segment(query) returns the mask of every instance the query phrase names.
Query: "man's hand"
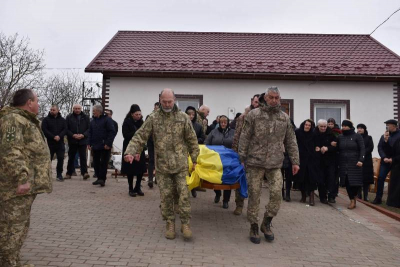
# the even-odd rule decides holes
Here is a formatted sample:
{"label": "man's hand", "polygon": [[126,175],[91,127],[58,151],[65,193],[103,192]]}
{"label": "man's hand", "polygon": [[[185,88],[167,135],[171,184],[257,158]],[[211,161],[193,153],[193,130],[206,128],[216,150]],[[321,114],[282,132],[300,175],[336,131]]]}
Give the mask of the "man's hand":
{"label": "man's hand", "polygon": [[133,155],[127,154],[129,155],[125,155],[124,158],[125,162],[130,162],[128,163],[132,164],[135,158]]}
{"label": "man's hand", "polygon": [[112,148],[108,147],[110,146],[104,145],[104,149],[106,150],[110,150]]}
{"label": "man's hand", "polygon": [[84,135],[82,134],[78,134],[78,138],[79,140],[84,139]]}
{"label": "man's hand", "polygon": [[300,169],[299,165],[293,165],[292,167],[292,171],[293,175],[296,175]]}
{"label": "man's hand", "polygon": [[58,136],[56,136],[55,135],[54,140],[58,142],[60,139],[60,137]]}
{"label": "man's hand", "polygon": [[197,165],[197,163],[193,163],[192,170],[193,171],[195,171],[195,169]]}
{"label": "man's hand", "polygon": [[87,145],[87,149],[90,150],[91,150],[91,146],[89,145]]}
{"label": "man's hand", "polygon": [[334,148],[335,147],[337,146],[337,142],[333,141],[332,140],[331,144]]}
{"label": "man's hand", "polygon": [[74,139],[78,139],[79,141],[79,134],[75,134],[72,136]]}
{"label": "man's hand", "polygon": [[136,154],[134,158],[136,162],[137,160],[139,162],[141,157],[140,154]]}
{"label": "man's hand", "polygon": [[321,151],[320,147],[316,146],[318,147],[315,147],[315,150],[316,152],[320,152]]}
{"label": "man's hand", "polygon": [[324,145],[321,149],[321,153],[323,154],[328,151],[328,148],[325,146]]}
{"label": "man's hand", "polygon": [[31,185],[30,184],[28,181],[27,183],[20,185],[17,187],[17,191],[16,194],[19,195],[28,193],[30,190]]}
{"label": "man's hand", "polygon": [[390,158],[384,158],[384,162],[387,163],[392,163],[392,159]]}
{"label": "man's hand", "polygon": [[363,165],[363,163],[359,161],[358,161],[356,165],[359,167],[362,167]]}

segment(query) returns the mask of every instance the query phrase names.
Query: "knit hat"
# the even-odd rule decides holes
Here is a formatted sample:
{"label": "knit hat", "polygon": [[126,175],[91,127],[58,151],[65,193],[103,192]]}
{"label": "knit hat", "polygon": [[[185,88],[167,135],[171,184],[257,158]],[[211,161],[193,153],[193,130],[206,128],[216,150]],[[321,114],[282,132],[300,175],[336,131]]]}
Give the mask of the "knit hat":
{"label": "knit hat", "polygon": [[347,119],[345,119],[344,121],[343,119],[342,126],[348,126],[350,128],[354,128],[352,121],[351,121]]}
{"label": "knit hat", "polygon": [[365,124],[360,123],[360,124],[357,125],[357,128],[361,128],[365,130],[367,130],[367,128]]}

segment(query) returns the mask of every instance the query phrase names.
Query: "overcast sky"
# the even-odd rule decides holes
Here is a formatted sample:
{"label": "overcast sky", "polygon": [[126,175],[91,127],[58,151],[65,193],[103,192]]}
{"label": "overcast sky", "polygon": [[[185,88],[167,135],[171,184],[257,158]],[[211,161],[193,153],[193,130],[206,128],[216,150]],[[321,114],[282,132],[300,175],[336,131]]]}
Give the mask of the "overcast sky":
{"label": "overcast sky", "polygon": [[[400,0],[305,0],[301,1],[293,0],[258,1],[248,0],[144,0],[71,0],[65,1],[57,0],[0,0],[0,31],[7,35],[19,34],[30,38],[31,48],[44,49],[46,67],[59,69],[66,68],[76,68],[81,72],[112,37],[119,30],[199,31],[285,33],[306,33],[369,34],[381,23],[395,11],[400,8]],[[398,12],[372,35],[377,40],[400,55],[400,12]],[[89,74],[88,79],[101,81],[101,75]]]}

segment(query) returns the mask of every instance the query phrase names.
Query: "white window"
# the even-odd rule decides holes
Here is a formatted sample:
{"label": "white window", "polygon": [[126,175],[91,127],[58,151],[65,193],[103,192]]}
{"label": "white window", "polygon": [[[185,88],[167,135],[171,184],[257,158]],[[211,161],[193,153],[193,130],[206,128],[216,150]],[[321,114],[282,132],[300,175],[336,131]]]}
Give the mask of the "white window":
{"label": "white window", "polygon": [[189,98],[177,98],[176,101],[176,103],[180,110],[184,112],[188,106],[192,106],[197,110],[200,106],[200,99],[194,98],[193,99]]}
{"label": "white window", "polygon": [[325,104],[320,103],[322,104],[315,104],[314,107],[314,121],[317,123],[319,119],[323,119],[327,120],[330,118],[334,118],[337,124],[340,125],[342,121],[342,120],[347,118],[346,109],[346,104]]}

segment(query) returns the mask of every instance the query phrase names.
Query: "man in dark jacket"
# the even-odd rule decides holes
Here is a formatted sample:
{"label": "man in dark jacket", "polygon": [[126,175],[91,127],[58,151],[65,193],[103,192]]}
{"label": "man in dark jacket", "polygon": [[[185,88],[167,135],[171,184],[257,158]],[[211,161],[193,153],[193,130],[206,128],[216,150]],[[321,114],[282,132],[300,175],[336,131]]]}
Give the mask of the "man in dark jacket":
{"label": "man in dark jacket", "polygon": [[63,182],[64,180],[62,174],[63,170],[64,156],[65,152],[64,137],[67,131],[66,120],[60,115],[59,109],[57,105],[52,105],[49,113],[47,117],[43,119],[42,126],[42,130],[44,134],[47,139],[47,143],[49,147],[50,153],[50,160],[52,160],[55,153],[57,156],[57,181]]}
{"label": "man in dark jacket", "polygon": [[118,123],[116,121],[112,119],[113,113],[113,112],[110,108],[106,113],[111,120],[112,120],[113,124],[116,134],[118,133]]}
{"label": "man in dark jacket", "polygon": [[115,128],[114,130],[113,120],[103,113],[103,107],[100,105],[95,105],[93,108],[93,118],[90,123],[88,139],[88,148],[92,150],[93,156],[93,162],[94,168],[98,178],[92,185],[99,185],[104,186],[106,178],[108,162],[110,157],[111,150],[116,133]]}
{"label": "man in dark jacket", "polygon": [[398,129],[398,122],[393,119],[385,121],[385,123],[387,128],[388,134],[383,134],[378,144],[378,152],[381,158],[380,170],[378,179],[377,184],[377,191],[375,201],[374,199],[373,204],[382,204],[382,199],[384,187],[384,182],[391,168],[392,158],[392,148],[394,144],[400,137],[400,132]]}
{"label": "man in dark jacket", "polygon": [[71,176],[75,169],[74,162],[75,156],[77,152],[79,152],[80,160],[80,164],[81,174],[85,180],[89,178],[89,175],[87,171],[86,154],[87,139],[89,132],[89,125],[90,121],[88,116],[82,112],[82,106],[76,103],[73,107],[73,113],[69,114],[66,119],[67,127],[67,133],[69,149],[68,154],[69,159],[68,160],[67,172],[65,178],[66,179],[71,179]]}

